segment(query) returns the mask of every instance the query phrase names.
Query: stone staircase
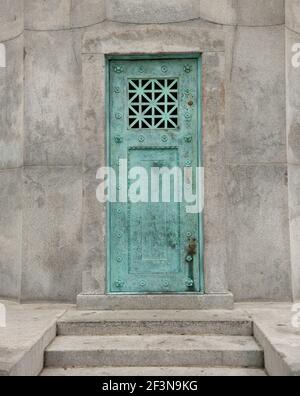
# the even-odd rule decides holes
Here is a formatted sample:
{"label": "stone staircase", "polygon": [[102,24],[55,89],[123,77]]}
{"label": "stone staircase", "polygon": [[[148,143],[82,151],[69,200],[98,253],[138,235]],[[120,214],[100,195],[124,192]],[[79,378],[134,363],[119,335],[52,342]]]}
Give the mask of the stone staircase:
{"label": "stone staircase", "polygon": [[230,311],[105,311],[95,312],[70,310],[57,323],[57,337],[45,352],[45,367],[41,375],[46,376],[136,376],[140,375],[151,376],[177,376],[181,375],[192,376],[261,376],[266,375],[264,369],[264,356],[262,348],[257,344],[253,337],[253,324],[251,318],[242,312]]}

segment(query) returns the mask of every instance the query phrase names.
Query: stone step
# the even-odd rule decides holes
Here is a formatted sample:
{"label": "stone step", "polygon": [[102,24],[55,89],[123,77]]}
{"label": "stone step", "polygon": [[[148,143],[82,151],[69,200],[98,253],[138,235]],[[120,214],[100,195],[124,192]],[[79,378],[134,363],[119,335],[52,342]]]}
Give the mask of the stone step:
{"label": "stone step", "polygon": [[146,367],[183,366],[219,367],[225,366],[230,367],[245,367],[262,368],[264,363],[263,352],[252,337],[238,336],[210,336],[204,335],[193,336],[171,335],[150,335],[146,336],[58,336],[47,349],[45,355],[45,367],[95,367],[110,366],[133,367],[137,366]]}
{"label": "stone step", "polygon": [[253,333],[253,326],[252,321],[244,312],[234,311],[99,311],[95,312],[91,311],[84,311],[70,310],[58,321],[57,326],[58,335],[82,335],[86,336],[90,335],[94,336],[99,335],[157,335],[162,334],[195,335],[212,334],[216,335],[251,336]]}
{"label": "stone step", "polygon": [[110,376],[117,377],[124,377],[145,376],[149,377],[154,376],[194,376],[198,377],[207,376],[267,376],[266,372],[262,369],[219,367],[208,368],[192,367],[102,367],[104,368],[92,367],[88,368],[69,368],[65,369],[61,368],[47,368],[42,371],[41,376],[81,376],[106,377]]}

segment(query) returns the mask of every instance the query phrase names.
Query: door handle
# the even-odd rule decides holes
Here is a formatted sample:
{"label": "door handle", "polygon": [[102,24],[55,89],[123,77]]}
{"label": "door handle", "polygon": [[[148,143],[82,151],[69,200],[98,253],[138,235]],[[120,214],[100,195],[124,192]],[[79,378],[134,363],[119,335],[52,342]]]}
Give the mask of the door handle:
{"label": "door handle", "polygon": [[186,258],[186,262],[190,263],[192,262],[194,257],[197,253],[197,242],[196,238],[191,237],[186,247],[186,251],[187,253]]}

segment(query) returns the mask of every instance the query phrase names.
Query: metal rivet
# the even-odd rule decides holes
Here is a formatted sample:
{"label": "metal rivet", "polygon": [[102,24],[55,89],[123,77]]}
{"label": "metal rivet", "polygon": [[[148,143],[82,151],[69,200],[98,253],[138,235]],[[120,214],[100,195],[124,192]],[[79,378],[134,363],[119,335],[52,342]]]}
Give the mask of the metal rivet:
{"label": "metal rivet", "polygon": [[145,68],[142,66],[140,66],[139,69],[139,73],[141,73],[141,74],[145,72]]}
{"label": "metal rivet", "polygon": [[192,163],[192,161],[190,160],[186,160],[185,163],[186,168],[187,167],[191,167]]}
{"label": "metal rivet", "polygon": [[191,279],[187,279],[185,283],[186,286],[188,287],[192,287],[194,285],[194,281]]}
{"label": "metal rivet", "polygon": [[140,283],[141,288],[142,287],[145,287],[146,285],[146,283],[143,279]]}
{"label": "metal rivet", "polygon": [[192,141],[192,135],[188,135],[184,137],[185,142],[187,143],[191,143]]}
{"label": "metal rivet", "polygon": [[163,135],[161,138],[162,142],[167,142],[168,140],[168,136],[167,135]]}
{"label": "metal rivet", "polygon": [[165,65],[164,64],[161,68],[161,70],[163,73],[167,73],[168,71],[168,67]]}
{"label": "metal rivet", "polygon": [[122,119],[122,114],[120,113],[116,113],[115,116],[115,118],[119,120],[120,119]]}
{"label": "metal rivet", "polygon": [[186,257],[186,261],[189,262],[189,263],[193,261],[193,256],[189,255]]}
{"label": "metal rivet", "polygon": [[184,70],[186,73],[190,73],[192,70],[192,66],[190,65],[186,65],[184,66]]}
{"label": "metal rivet", "polygon": [[117,144],[118,142],[118,144],[123,142],[123,138],[120,136],[116,136],[114,139]]}
{"label": "metal rivet", "polygon": [[123,72],[124,71],[124,67],[122,66],[115,66],[114,69],[115,73],[118,73],[119,74]]}
{"label": "metal rivet", "polygon": [[121,257],[117,257],[117,262],[121,262],[122,260],[122,258]]}
{"label": "metal rivet", "polygon": [[119,207],[117,210],[118,215],[119,214],[123,213],[122,212],[122,211]]}
{"label": "metal rivet", "polygon": [[192,234],[191,232],[187,232],[186,236],[189,238],[193,235]]}
{"label": "metal rivet", "polygon": [[120,288],[124,286],[124,282],[120,280],[116,280],[118,281],[115,281],[115,286],[118,288]]}
{"label": "metal rivet", "polygon": [[138,141],[140,142],[144,142],[145,141],[145,137],[142,135],[138,137]]}
{"label": "metal rivet", "polygon": [[115,87],[114,90],[115,93],[120,93],[121,91],[120,87]]}
{"label": "metal rivet", "polygon": [[163,284],[164,287],[168,287],[169,286],[169,282],[168,281],[164,281]]}
{"label": "metal rivet", "polygon": [[120,238],[122,237],[122,235],[119,231],[119,233],[117,233],[117,237]]}

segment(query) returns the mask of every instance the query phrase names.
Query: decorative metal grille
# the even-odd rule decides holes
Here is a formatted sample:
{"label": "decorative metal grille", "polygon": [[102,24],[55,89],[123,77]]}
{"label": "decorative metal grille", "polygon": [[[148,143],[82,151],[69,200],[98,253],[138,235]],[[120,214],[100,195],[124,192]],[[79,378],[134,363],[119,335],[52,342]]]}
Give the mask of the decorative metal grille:
{"label": "decorative metal grille", "polygon": [[129,129],[174,129],[178,127],[178,79],[132,79],[128,81],[129,103],[129,110],[128,114],[129,120]]}

